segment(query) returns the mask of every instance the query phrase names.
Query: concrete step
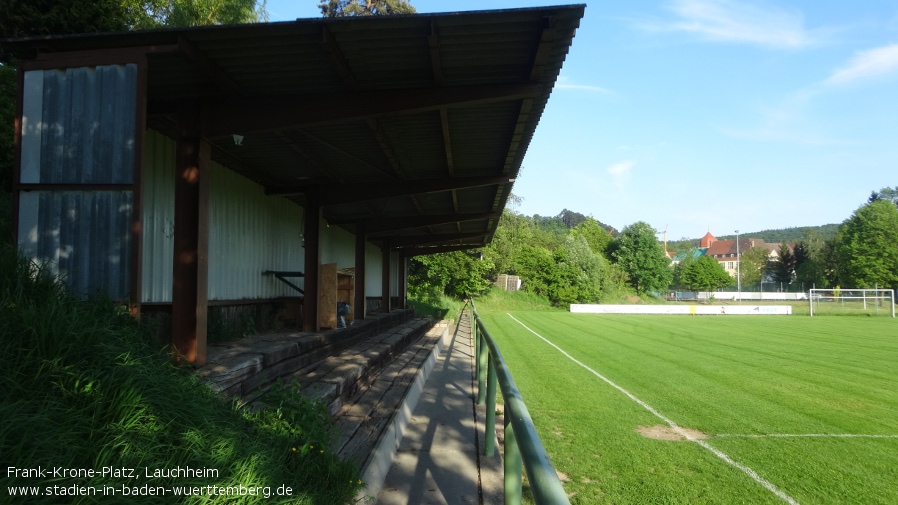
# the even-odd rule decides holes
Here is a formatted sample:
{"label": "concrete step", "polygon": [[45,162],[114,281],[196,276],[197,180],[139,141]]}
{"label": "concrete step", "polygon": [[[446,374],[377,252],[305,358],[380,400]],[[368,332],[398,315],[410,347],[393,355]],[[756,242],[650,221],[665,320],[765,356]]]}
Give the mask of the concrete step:
{"label": "concrete step", "polygon": [[385,432],[407,399],[416,381],[425,381],[429,372],[425,365],[431,360],[431,367],[435,351],[443,336],[448,332],[449,321],[442,321],[407,346],[403,352],[397,355],[387,364],[372,376],[368,386],[358,390],[347,399],[336,416],[336,423],[340,438],[334,450],[344,459],[356,461],[362,468]]}
{"label": "concrete step", "polygon": [[425,334],[413,342],[372,377],[369,385],[357,391],[347,399],[335,417],[339,437],[333,449],[345,460],[354,461],[360,466],[362,479],[365,483],[365,488],[357,498],[362,501],[376,495],[388,474],[407,427],[430,374],[450,338],[455,325],[452,321],[443,320],[437,323]]}
{"label": "concrete step", "polygon": [[197,370],[197,374],[208,382],[214,390],[252,402],[258,397],[259,392],[278,379],[315,368],[319,362],[346,349],[359,342],[390,332],[390,328],[403,324],[413,319],[414,313],[410,310],[396,310],[390,313],[372,314],[348,328],[315,333],[309,332],[287,332],[260,334],[237,341],[210,346],[207,353],[207,364]]}
{"label": "concrete step", "polygon": [[296,380],[300,385],[303,395],[313,399],[322,399],[327,403],[329,412],[335,416],[340,412],[345,400],[369,385],[377,375],[410,345],[417,341],[434,325],[428,317],[412,320],[373,336],[355,343],[337,354],[329,356],[306,368],[287,377],[288,380]]}

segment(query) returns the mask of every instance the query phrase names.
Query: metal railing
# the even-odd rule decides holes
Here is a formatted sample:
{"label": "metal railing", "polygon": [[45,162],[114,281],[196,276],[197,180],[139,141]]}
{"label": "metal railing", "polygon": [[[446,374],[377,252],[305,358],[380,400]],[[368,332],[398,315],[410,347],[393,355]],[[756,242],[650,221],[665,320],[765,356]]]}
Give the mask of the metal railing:
{"label": "metal railing", "polygon": [[486,401],[486,430],[484,454],[492,457],[495,451],[495,426],[496,384],[500,386],[504,402],[504,501],[505,505],[520,505],[522,498],[522,465],[525,469],[534,500],[537,505],[570,505],[567,495],[548,456],[521,395],[497,346],[477,313],[473,300],[469,300],[474,321],[472,328],[476,355],[475,370],[478,384],[477,403],[482,406]]}

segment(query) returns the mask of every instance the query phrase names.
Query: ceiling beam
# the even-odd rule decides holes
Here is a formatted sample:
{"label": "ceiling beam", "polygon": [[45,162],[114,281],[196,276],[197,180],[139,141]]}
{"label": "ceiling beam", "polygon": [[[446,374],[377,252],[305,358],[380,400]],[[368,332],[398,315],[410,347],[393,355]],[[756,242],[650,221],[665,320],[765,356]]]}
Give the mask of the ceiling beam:
{"label": "ceiling beam", "polygon": [[422,193],[432,193],[460,189],[511,183],[515,180],[506,176],[497,177],[471,177],[448,179],[433,179],[413,181],[397,181],[317,185],[298,185],[293,188],[275,187],[267,188],[266,193],[270,195],[286,195],[304,193],[311,191],[319,191],[321,205],[333,205],[404,196],[411,196]]}
{"label": "ceiling beam", "polygon": [[436,111],[443,107],[471,106],[538,97],[543,88],[540,84],[526,83],[496,85],[448,87],[436,89],[417,88],[407,89],[379,90],[325,94],[238,99],[210,103],[205,132],[212,137],[224,136],[236,133],[243,135],[260,131],[270,131],[291,127],[300,127],[323,124],[335,124],[366,120],[370,117],[388,116]]}
{"label": "ceiling beam", "polygon": [[470,241],[476,238],[482,238],[488,235],[487,232],[475,232],[471,233],[459,233],[437,234],[432,234],[420,236],[400,236],[380,237],[379,240],[388,240],[390,244],[391,248],[397,248],[417,246],[423,246],[431,244],[440,245],[456,245],[454,244],[447,244],[447,242],[454,241]]}
{"label": "ceiling beam", "polygon": [[[392,217],[383,217],[364,219],[368,234],[374,234],[405,229],[460,222],[494,219],[499,217],[499,213],[491,212],[484,213],[453,214],[435,215],[423,215]],[[351,224],[357,222],[358,218],[353,220],[335,220],[330,222],[334,224]]]}
{"label": "ceiling beam", "polygon": [[396,250],[402,255],[408,257],[450,252],[475,249],[484,247],[484,244],[464,244],[440,246],[418,247],[411,247],[397,248]]}

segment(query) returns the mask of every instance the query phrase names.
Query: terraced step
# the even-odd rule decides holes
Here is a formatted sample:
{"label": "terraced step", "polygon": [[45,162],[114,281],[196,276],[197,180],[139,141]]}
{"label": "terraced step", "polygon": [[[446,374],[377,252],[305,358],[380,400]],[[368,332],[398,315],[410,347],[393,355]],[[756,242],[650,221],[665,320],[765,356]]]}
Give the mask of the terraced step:
{"label": "terraced step", "polygon": [[[344,403],[335,420],[340,437],[334,449],[343,459],[355,461],[364,469],[378,446],[386,438],[401,438],[401,433],[414,405],[408,405],[409,395],[415,395],[416,388],[420,391],[435,360],[435,353],[442,338],[448,334],[450,323],[443,320],[417,339],[370,378],[368,387],[358,389]],[[388,445],[395,440],[387,440]]]}

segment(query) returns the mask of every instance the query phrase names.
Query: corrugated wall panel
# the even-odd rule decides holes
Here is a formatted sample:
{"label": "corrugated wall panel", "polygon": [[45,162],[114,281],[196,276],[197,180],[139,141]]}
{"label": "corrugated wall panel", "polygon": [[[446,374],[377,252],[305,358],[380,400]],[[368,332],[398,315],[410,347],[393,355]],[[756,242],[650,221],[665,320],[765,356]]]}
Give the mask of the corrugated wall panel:
{"label": "corrugated wall panel", "polygon": [[145,167],[142,188],[143,192],[142,281],[142,302],[171,302],[172,287],[174,222],[174,195],[176,143],[156,132],[148,129],[145,136],[144,159]]}
{"label": "corrugated wall panel", "polygon": [[[26,256],[64,278],[74,292],[91,297],[106,296],[127,302],[130,292],[131,226],[133,222],[134,194],[126,187],[134,183],[134,150],[136,116],[137,64],[28,71],[24,74],[20,183],[37,185],[19,191],[19,244]],[[111,190],[79,187],[99,184],[121,184],[127,189]]]}
{"label": "corrugated wall panel", "polygon": [[20,193],[18,241],[25,257],[48,268],[50,272],[61,276],[75,293],[92,297],[108,295],[114,299],[127,300],[129,296],[130,276],[129,262],[130,254],[130,234],[133,206],[132,191],[48,191],[36,190]]}
{"label": "corrugated wall panel", "polygon": [[374,244],[368,243],[366,246],[366,278],[365,282],[366,288],[366,297],[377,297],[381,296],[382,268],[382,249]]}
{"label": "corrugated wall panel", "polygon": [[[210,198],[208,300],[238,300],[300,295],[296,291],[272,276],[262,276],[264,270],[303,271],[304,259],[301,236],[303,209],[284,198],[265,195],[262,187],[213,162]],[[151,130],[146,137],[146,172],[143,186],[144,194],[143,302],[171,302],[172,278],[174,215],[174,180],[175,142]],[[301,279],[296,284],[302,286]]]}
{"label": "corrugated wall panel", "polygon": [[137,65],[121,65],[34,71],[26,71],[22,145],[23,158],[21,176],[21,183],[74,184],[113,183],[129,184],[134,182],[134,157]]}
{"label": "corrugated wall panel", "polygon": [[320,260],[322,264],[336,263],[338,269],[351,268],[355,266],[355,236],[343,229],[336,226],[328,226],[322,221],[321,232],[321,237]]}
{"label": "corrugated wall panel", "polygon": [[209,300],[249,299],[300,295],[296,291],[272,276],[263,276],[262,272],[267,270],[284,271],[304,271],[304,251],[302,247],[302,208],[284,198],[265,195],[262,187],[217,164],[213,164],[212,188],[210,199],[209,262]]}

